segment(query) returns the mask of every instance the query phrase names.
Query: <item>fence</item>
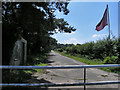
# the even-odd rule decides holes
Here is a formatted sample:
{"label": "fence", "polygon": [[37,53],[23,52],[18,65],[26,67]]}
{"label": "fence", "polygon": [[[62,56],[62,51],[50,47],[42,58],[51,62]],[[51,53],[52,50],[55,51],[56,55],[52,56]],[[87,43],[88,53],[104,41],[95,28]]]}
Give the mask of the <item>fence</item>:
{"label": "fence", "polygon": [[73,69],[84,68],[84,83],[65,83],[61,84],[61,83],[56,84],[52,83],[33,83],[35,84],[29,83],[1,83],[0,86],[5,87],[29,87],[27,86],[31,87],[35,87],[48,86],[84,86],[84,90],[86,90],[86,85],[97,85],[112,84],[120,84],[120,81],[104,81],[94,82],[90,82],[86,83],[86,69],[89,68],[94,68],[109,67],[120,67],[120,64],[107,64],[103,65],[75,65],[61,66],[0,66],[0,69]]}

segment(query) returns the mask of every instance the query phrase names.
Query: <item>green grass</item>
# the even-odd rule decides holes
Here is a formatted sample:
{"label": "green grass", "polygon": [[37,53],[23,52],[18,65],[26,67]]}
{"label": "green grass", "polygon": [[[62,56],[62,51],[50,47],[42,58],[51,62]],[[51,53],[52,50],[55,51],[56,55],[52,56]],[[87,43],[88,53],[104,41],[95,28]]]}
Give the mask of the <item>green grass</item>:
{"label": "green grass", "polygon": [[54,51],[62,55],[76,60],[90,65],[102,64],[102,61],[95,59],[91,60],[84,58],[80,58],[79,56],[75,56],[68,54],[67,54],[63,52]]}
{"label": "green grass", "polygon": [[[33,69],[31,70],[22,70],[26,73],[31,74],[35,72],[37,72],[42,73],[43,71],[43,69]],[[47,64],[43,63],[39,63],[41,64],[37,64],[34,66],[47,66]]]}
{"label": "green grass", "polygon": [[[5,76],[2,76],[2,82],[6,83],[9,82],[17,82],[15,83],[20,82],[25,82],[30,79],[32,78],[31,74],[36,72],[43,73],[43,69],[33,69],[31,70],[10,70],[12,71],[8,70],[2,70],[2,74]],[[27,61],[27,64],[24,66],[46,66],[47,64],[43,62],[46,60],[48,54],[42,55],[38,55],[40,54],[36,55],[31,55],[27,57],[29,57]]]}
{"label": "green grass", "polygon": [[[43,63],[39,63],[41,64],[37,64],[36,66],[47,66],[47,64]],[[42,69],[34,69],[38,72],[42,72],[44,70]]]}
{"label": "green grass", "polygon": [[[94,59],[90,60],[85,58],[82,58],[78,56],[74,56],[69,54],[67,54],[64,52],[54,51],[62,55],[73,59],[87,64],[90,65],[99,65],[103,64],[103,61],[102,60]],[[120,68],[111,67],[109,68],[98,68],[108,72],[113,72],[119,74],[120,74]]]}
{"label": "green grass", "polygon": [[[44,63],[48,55],[49,54],[39,55],[40,54],[36,55],[29,56],[29,60],[27,64],[25,65],[30,66],[46,66],[48,64]],[[24,70],[25,73],[31,74],[35,72],[37,72],[42,73],[43,71],[43,69],[33,69],[31,70]]]}

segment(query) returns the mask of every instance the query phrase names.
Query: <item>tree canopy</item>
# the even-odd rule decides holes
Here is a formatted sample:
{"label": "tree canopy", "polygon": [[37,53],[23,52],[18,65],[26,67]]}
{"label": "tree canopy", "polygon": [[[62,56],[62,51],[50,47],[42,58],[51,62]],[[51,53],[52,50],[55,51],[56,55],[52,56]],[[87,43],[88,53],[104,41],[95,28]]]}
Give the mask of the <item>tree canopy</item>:
{"label": "tree canopy", "polygon": [[[8,64],[9,62],[13,47],[16,40],[21,36],[28,41],[28,54],[33,53],[37,53],[39,52],[41,54],[48,52],[52,49],[53,45],[57,42],[55,38],[49,37],[55,33],[57,33],[56,30],[57,30],[60,32],[72,33],[71,32],[76,30],[75,28],[71,26],[62,18],[56,18],[55,11],[63,12],[64,15],[66,15],[70,12],[69,11],[67,7],[69,3],[67,2],[3,2],[2,5],[2,19],[3,25],[2,23],[3,35],[3,58],[7,60],[7,63],[4,64]],[[3,61],[3,65],[5,61]],[[7,56],[9,57],[6,57]]]}

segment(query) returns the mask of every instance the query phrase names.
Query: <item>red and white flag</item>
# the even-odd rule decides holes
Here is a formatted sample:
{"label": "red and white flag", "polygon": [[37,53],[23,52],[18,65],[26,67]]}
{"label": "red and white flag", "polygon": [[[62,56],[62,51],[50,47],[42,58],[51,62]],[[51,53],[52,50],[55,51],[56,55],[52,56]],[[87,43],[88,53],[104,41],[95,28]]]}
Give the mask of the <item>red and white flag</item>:
{"label": "red and white flag", "polygon": [[108,15],[108,4],[107,7],[101,20],[97,25],[96,28],[97,32],[98,31],[102,30],[107,24],[108,26],[108,19],[107,21],[108,17],[107,19]]}

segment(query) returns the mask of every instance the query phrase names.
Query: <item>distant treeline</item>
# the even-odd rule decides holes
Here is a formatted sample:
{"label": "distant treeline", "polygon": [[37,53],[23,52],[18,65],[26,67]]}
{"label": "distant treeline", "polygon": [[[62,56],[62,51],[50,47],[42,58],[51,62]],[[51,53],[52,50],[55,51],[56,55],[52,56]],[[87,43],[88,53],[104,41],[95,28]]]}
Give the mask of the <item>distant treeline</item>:
{"label": "distant treeline", "polygon": [[82,57],[85,57],[89,59],[99,59],[103,61],[103,63],[108,64],[113,64],[111,63],[115,64],[120,63],[119,56],[119,52],[118,52],[120,48],[119,45],[118,39],[113,39],[109,40],[108,38],[101,40],[96,41],[98,42],[95,42],[91,41],[93,42],[88,42],[84,44],[76,44],[78,45],[70,44],[57,44],[56,48],[54,49],[60,52],[64,52],[68,54],[75,55]]}

